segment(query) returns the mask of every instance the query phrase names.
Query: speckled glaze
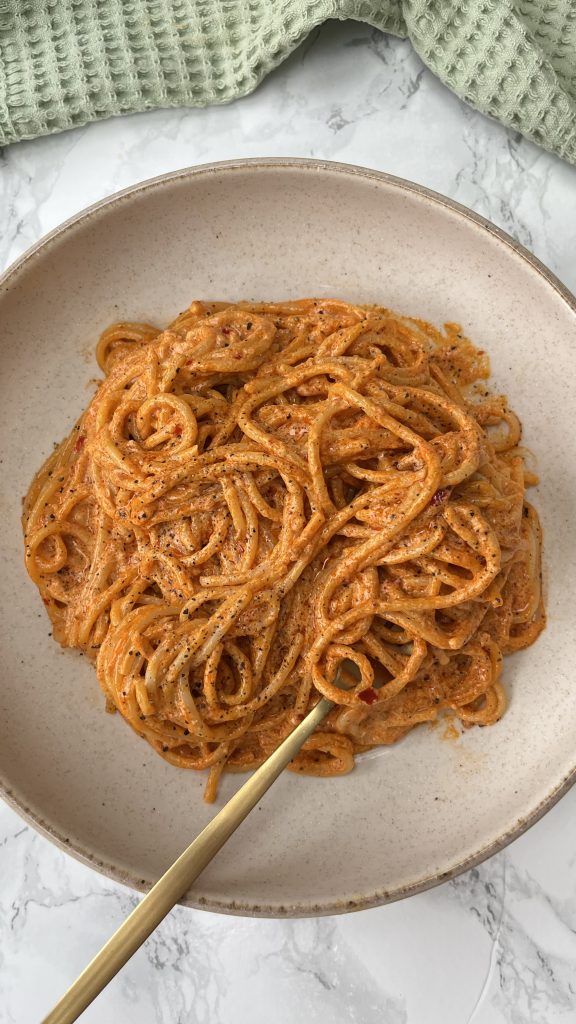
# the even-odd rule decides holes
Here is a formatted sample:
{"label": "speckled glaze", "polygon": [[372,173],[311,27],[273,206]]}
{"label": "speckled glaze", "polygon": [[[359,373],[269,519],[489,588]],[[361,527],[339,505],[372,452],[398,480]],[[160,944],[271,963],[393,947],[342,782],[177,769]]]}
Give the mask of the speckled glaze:
{"label": "speckled glaze", "polygon": [[[0,282],[0,350],[2,466],[1,599],[0,775],[5,796],[42,831],[99,870],[138,889],[147,889],[214,813],[202,800],[203,777],[166,765],[116,717],[106,716],[93,668],[75,653],[60,651],[49,637],[50,624],[22,565],[20,499],[38,465],[88,402],[96,370],[92,352],[98,332],[115,317],[165,322],[194,297],[270,299],[314,294],[382,304],[438,322],[455,319],[491,356],[496,386],[506,391],[524,423],[526,444],[537,453],[541,484],[534,496],[544,523],[549,626],[536,646],[506,661],[505,680],[512,704],[495,728],[471,730],[458,741],[442,740],[442,729],[418,729],[398,746],[366,755],[351,775],[330,781],[285,775],[204,873],[184,903],[231,913],[271,916],[337,913],[394,900],[442,881],[501,848],[545,812],[576,778],[576,707],[571,676],[575,653],[571,604],[576,486],[569,470],[571,429],[576,416],[573,351],[576,329],[576,303],[549,272],[508,236],[462,207],[410,183],[360,168],[311,161],[259,160],[200,167],[148,182],[87,210],[32,249]],[[224,802],[242,781],[235,775],[223,781],[219,802]]]}

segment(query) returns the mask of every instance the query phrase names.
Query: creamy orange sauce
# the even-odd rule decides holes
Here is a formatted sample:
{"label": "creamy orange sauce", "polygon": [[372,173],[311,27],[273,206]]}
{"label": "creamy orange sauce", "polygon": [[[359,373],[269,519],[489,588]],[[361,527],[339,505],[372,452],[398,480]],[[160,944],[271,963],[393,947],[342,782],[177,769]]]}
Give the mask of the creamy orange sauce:
{"label": "creamy orange sauce", "polygon": [[[323,693],[337,705],[291,766],[297,772],[331,775],[350,771],[356,753],[394,741],[448,709],[465,725],[495,723],[506,708],[500,677],[503,656],[531,644],[545,624],[539,578],[541,535],[537,514],[525,498],[526,477],[517,416],[485,386],[489,362],[452,323],[442,330],[382,308],[355,306],[334,300],[305,300],[274,304],[194,303],[164,331],[147,324],[118,323],[105,331],[96,350],[104,378],[83,416],[33,480],[23,510],[27,568],[42,595],[58,641],[93,657],[107,702],[168,761],[182,767],[210,770],[207,797],[213,799],[221,771],[243,771],[261,763]],[[343,658],[356,664],[345,691],[333,683]]]}

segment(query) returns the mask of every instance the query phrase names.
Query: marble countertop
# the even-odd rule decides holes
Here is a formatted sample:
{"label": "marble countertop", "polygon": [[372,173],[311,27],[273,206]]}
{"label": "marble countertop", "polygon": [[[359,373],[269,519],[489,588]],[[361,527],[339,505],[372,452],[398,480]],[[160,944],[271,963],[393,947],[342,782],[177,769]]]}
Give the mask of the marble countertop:
{"label": "marble countertop", "polygon": [[[95,1024],[293,1024],[302,1020],[331,1024],[562,1024],[576,1021],[576,788],[527,834],[491,860],[448,884],[394,905],[342,917],[287,921],[229,918],[177,908],[81,1020]],[[151,113],[122,118],[6,149],[0,156],[0,189],[3,229],[0,239],[0,267],[6,266],[46,232],[93,201],[143,179],[192,164],[235,157],[285,155],[340,160],[386,170],[445,193],[503,227],[541,258],[571,290],[576,290],[576,169],[463,105],[425,69],[409,45],[358,24],[331,24],[316,32],[254,95],[226,107]],[[135,904],[136,896],[64,855],[0,802],[0,1023],[27,1024],[38,1021]]]}

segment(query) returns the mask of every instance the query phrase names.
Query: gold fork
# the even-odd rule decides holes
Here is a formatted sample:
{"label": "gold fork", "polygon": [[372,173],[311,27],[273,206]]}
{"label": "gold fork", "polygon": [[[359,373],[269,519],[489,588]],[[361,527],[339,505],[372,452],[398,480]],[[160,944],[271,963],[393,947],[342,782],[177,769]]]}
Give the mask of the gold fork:
{"label": "gold fork", "polygon": [[253,774],[158,881],[96,955],[41,1024],[72,1024],[126,963],[185,893],[270,787],[334,705],[323,697],[280,745]]}

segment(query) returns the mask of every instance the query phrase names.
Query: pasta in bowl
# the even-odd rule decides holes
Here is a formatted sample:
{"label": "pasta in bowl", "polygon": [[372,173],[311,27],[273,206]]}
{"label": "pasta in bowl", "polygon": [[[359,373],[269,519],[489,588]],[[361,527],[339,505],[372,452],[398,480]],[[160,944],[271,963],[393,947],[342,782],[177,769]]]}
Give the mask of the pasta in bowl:
{"label": "pasta in bowl", "polygon": [[[208,770],[205,799],[214,800],[222,771],[242,772],[261,764],[322,693],[336,706],[291,765],[293,772],[333,776],[351,771],[357,754],[398,740],[414,727],[451,714],[465,726],[494,724],[506,709],[500,677],[503,656],[532,644],[545,624],[540,578],[541,531],[537,514],[524,493],[536,479],[526,467],[519,421],[504,397],[488,390],[489,360],[450,322],[442,329],[385,308],[321,299],[269,303],[194,302],[164,330],[142,323],[116,323],[103,333],[96,352],[104,378],[84,415],[34,478],[24,506],[27,570],[40,590],[58,642],[93,657],[109,710],[118,712],[160,755],[177,767]],[[337,668],[345,658],[356,666],[345,690],[333,685]]]}

